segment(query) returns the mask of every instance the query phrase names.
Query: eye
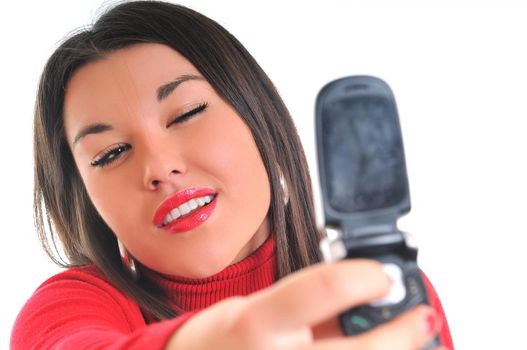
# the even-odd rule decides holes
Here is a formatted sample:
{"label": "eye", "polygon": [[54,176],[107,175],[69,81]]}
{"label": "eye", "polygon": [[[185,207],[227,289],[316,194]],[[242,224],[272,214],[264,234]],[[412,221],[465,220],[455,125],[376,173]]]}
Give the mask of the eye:
{"label": "eye", "polygon": [[174,124],[178,123],[177,124],[185,122],[189,120],[197,115],[207,109],[208,105],[208,103],[201,103],[195,108],[176,117],[168,122],[166,126],[167,128]]}
{"label": "eye", "polygon": [[128,144],[117,144],[109,147],[98,154],[95,159],[90,162],[91,166],[101,168],[111,163],[119,158],[125,152],[132,148],[132,146]]}

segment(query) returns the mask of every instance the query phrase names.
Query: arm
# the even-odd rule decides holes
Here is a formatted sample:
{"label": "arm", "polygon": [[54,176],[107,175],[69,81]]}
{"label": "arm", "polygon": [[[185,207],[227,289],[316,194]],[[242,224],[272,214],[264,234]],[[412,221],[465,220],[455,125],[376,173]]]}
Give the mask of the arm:
{"label": "arm", "polygon": [[218,303],[196,315],[186,322],[190,315],[186,314],[177,318],[146,326],[137,306],[103,280],[91,278],[78,271],[71,271],[61,274],[42,285],[24,307],[15,324],[11,344],[11,349],[129,349],[183,349],[188,350],[209,349],[212,343],[217,350],[226,349],[360,349],[371,348],[397,350],[419,349],[432,337],[436,330],[430,328],[427,322],[432,308],[422,306],[408,312],[387,324],[360,336],[319,339],[313,331],[313,326],[321,323],[344,309],[379,298],[389,290],[389,281],[379,264],[371,261],[349,261],[336,264],[320,264],[290,275],[271,287],[247,297],[232,298]]}
{"label": "arm", "polygon": [[145,349],[163,350],[166,343],[175,330],[193,314],[188,314],[169,320],[150,325],[145,324],[140,310],[137,305],[100,276],[85,268],[68,270],[53,277],[40,286],[28,301],[18,316],[13,329],[11,339],[11,349],[74,349],[78,350],[89,349],[113,350],[122,349],[134,350]]}
{"label": "arm", "polygon": [[[431,317],[437,318],[435,311],[430,306],[421,305],[406,312],[395,319],[358,336],[344,337],[339,330],[335,315],[344,310],[380,298],[389,291],[390,282],[379,263],[367,260],[353,259],[331,264],[317,264],[298,271],[282,279],[271,287],[246,297],[231,298],[218,303],[204,310],[188,321],[176,332],[168,343],[167,350],[201,350],[210,349],[212,343],[215,350],[248,349],[269,349],[324,350],[356,349],[417,350],[423,348],[436,333],[438,322],[430,322]],[[434,350],[446,350],[442,347]]]}

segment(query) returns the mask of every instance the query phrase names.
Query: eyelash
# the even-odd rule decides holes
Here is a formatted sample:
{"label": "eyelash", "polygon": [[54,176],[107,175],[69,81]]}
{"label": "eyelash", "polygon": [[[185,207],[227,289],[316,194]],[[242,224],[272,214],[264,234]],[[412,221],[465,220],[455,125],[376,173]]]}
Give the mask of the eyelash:
{"label": "eyelash", "polygon": [[[113,162],[119,158],[122,154],[132,148],[132,146],[128,144],[121,143],[109,148],[105,150],[90,163],[92,167],[101,168]],[[166,127],[170,127],[172,124],[185,122],[189,120],[198,114],[202,112],[208,107],[208,103],[202,103],[195,108],[177,117],[168,123]]]}
{"label": "eyelash", "polygon": [[207,109],[208,105],[208,103],[201,103],[195,108],[189,111],[182,114],[182,115],[178,116],[169,122],[168,122],[166,126],[167,128],[176,123],[182,123],[187,121],[194,117],[198,114],[202,112]]}
{"label": "eyelash", "polygon": [[109,147],[109,148],[105,150],[93,160],[90,164],[94,167],[101,168],[111,163],[116,160],[127,150],[131,149],[131,145],[127,144],[118,144],[113,147]]}

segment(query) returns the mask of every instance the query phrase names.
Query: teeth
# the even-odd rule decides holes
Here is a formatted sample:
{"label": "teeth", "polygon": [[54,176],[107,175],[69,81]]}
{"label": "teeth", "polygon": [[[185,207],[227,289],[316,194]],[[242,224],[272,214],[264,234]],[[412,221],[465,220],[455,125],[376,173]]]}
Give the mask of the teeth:
{"label": "teeth", "polygon": [[167,225],[174,220],[179,218],[180,216],[185,215],[196,209],[202,207],[206,204],[210,203],[214,197],[211,195],[201,197],[192,199],[182,204],[178,207],[173,209],[168,213],[163,222],[163,226]]}
{"label": "teeth", "polygon": [[190,205],[191,210],[193,210],[197,208],[198,206],[197,200],[196,202],[194,199],[191,199],[188,203],[189,207]]}
{"label": "teeth", "polygon": [[167,216],[167,218],[171,221],[175,219],[176,219],[182,215],[179,209],[178,208],[174,208]]}
{"label": "teeth", "polygon": [[188,203],[183,203],[185,204],[180,205],[178,208],[182,215],[184,215],[190,212],[191,210],[190,205],[189,207]]}

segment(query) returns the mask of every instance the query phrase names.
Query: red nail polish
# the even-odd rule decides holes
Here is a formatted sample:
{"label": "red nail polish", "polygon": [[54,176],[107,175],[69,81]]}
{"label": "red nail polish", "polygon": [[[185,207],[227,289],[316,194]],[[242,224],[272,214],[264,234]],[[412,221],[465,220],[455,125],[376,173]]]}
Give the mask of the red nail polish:
{"label": "red nail polish", "polygon": [[438,329],[438,320],[436,315],[434,314],[436,313],[429,313],[426,318],[427,328],[428,333],[431,334],[435,333]]}

